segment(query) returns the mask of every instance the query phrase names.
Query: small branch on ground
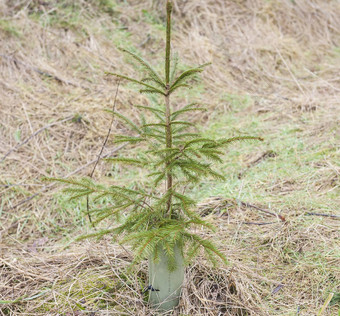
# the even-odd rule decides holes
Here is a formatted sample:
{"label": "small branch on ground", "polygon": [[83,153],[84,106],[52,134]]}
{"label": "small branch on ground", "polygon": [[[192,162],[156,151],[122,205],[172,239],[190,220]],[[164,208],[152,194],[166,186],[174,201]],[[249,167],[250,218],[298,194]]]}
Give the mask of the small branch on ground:
{"label": "small branch on ground", "polygon": [[328,217],[336,219],[340,219],[340,216],[338,215],[326,214],[320,213],[308,212],[304,215],[315,216],[317,216]]}
{"label": "small branch on ground", "polygon": [[277,153],[271,150],[268,150],[268,151],[261,153],[261,155],[256,157],[251,161],[248,163],[246,168],[238,174],[238,179],[241,179],[246,172],[252,167],[253,167],[258,164],[262,161],[268,158],[273,158],[277,156]]}
{"label": "small branch on ground", "polygon": [[11,267],[9,268],[14,269],[27,276],[36,279],[40,279],[42,280],[51,282],[56,281],[52,278],[46,277],[44,276],[29,272],[30,271],[25,271],[16,266],[13,265],[5,260],[1,258],[0,257],[0,262],[1,262],[6,266]]}
{"label": "small branch on ground", "polygon": [[[55,185],[55,182],[51,183],[51,184],[44,186],[41,190],[34,194],[22,200],[18,203],[15,205],[3,210],[3,212],[7,212],[11,210],[15,209],[24,204],[30,201],[34,198],[47,190]],[[77,173],[96,162],[98,158],[95,159],[80,167],[63,177],[62,178],[64,179],[69,177]],[[101,157],[99,158],[105,158],[109,156],[123,148],[128,144],[124,143]]]}
{"label": "small branch on ground", "polygon": [[278,222],[241,222],[241,224],[250,225],[256,225],[260,226],[274,224]]}
{"label": "small branch on ground", "polygon": [[281,221],[286,222],[286,220],[283,216],[267,210],[261,208],[251,204],[238,200],[236,200],[236,202],[241,204],[241,205],[249,208],[253,208],[262,212],[276,217],[280,219]]}
{"label": "small branch on ground", "polygon": [[27,138],[19,144],[14,147],[6,153],[0,161],[1,164],[12,152],[13,152],[19,149],[20,147],[24,145],[37,135],[43,131],[55,125],[60,124],[73,119],[74,117],[75,116],[70,116],[60,121],[54,122],[43,127],[38,130],[32,134]]}
{"label": "small branch on ground", "polygon": [[16,65],[20,64],[29,69],[36,72],[41,75],[51,78],[59,82],[59,83],[63,83],[67,85],[71,85],[76,87],[80,87],[87,90],[89,89],[80,85],[61,78],[55,75],[53,75],[45,71],[43,71],[36,67],[28,65],[25,63],[10,56],[0,54],[0,58],[1,57],[8,60],[13,61]]}

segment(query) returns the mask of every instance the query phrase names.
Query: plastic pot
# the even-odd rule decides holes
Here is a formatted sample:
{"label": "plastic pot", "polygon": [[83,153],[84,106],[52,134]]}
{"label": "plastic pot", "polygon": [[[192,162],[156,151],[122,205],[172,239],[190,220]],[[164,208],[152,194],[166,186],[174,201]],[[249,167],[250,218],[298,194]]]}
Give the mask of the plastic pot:
{"label": "plastic pot", "polygon": [[154,308],[163,311],[171,310],[179,304],[184,277],[184,260],[180,248],[176,245],[174,249],[176,264],[176,269],[173,271],[169,271],[168,266],[168,257],[163,249],[159,249],[159,260],[155,261],[152,257],[149,260],[149,304]]}

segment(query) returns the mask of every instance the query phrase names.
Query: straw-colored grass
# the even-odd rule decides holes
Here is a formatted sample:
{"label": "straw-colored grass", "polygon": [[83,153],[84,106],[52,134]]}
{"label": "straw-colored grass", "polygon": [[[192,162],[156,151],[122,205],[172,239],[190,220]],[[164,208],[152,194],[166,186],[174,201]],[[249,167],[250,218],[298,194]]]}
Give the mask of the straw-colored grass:
{"label": "straw-colored grass", "polygon": [[[209,136],[230,136],[240,134],[256,134],[266,138],[263,144],[243,144],[228,148],[222,170],[229,177],[225,183],[204,183],[191,194],[201,201],[199,212],[218,226],[216,234],[204,237],[213,238],[230,261],[228,265],[214,269],[200,259],[188,268],[181,302],[174,315],[338,315],[340,290],[339,226],[340,132],[340,6],[338,1],[241,0],[187,1],[175,0],[173,49],[182,57],[181,64],[192,65],[213,61],[198,83],[198,89],[179,96],[177,107],[194,98],[209,108],[210,112],[194,116]],[[118,53],[117,46],[131,48],[155,64],[160,61],[164,46],[164,1],[111,0],[91,1],[14,1],[0,1],[0,315],[152,315],[141,292],[146,285],[147,264],[143,262],[132,274],[126,273],[131,257],[130,249],[121,247],[109,239],[69,243],[78,235],[91,230],[84,214],[85,203],[68,201],[57,185],[41,182],[42,176],[63,177],[89,175],[110,125],[111,117],[102,109],[111,108],[117,81],[104,75],[104,71],[119,71],[132,76],[136,67]],[[93,177],[98,181],[123,183],[144,176],[136,171],[118,168],[100,162]],[[147,96],[141,96],[128,85],[122,84],[119,91],[117,109],[133,117],[138,114],[132,105],[148,103]],[[110,155],[117,150],[110,137],[103,154]],[[124,131],[124,126],[115,121],[112,135]]]}

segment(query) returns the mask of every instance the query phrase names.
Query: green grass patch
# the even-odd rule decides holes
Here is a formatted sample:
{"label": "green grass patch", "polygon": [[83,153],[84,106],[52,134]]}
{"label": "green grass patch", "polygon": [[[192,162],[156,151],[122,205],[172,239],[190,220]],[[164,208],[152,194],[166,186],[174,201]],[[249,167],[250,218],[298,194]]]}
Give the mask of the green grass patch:
{"label": "green grass patch", "polygon": [[15,25],[15,21],[10,20],[0,19],[0,33],[1,31],[3,32],[7,35],[9,36],[13,36],[18,38],[22,37],[22,33],[20,29]]}

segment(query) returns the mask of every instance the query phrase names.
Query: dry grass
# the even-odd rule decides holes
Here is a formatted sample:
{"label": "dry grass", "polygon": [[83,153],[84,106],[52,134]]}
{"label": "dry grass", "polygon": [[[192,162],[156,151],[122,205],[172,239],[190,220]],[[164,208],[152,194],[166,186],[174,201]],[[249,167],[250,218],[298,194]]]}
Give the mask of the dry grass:
{"label": "dry grass", "polygon": [[[261,147],[242,147],[237,154],[226,156],[226,171],[230,176],[230,181],[218,189],[219,198],[210,199],[201,204],[200,211],[219,227],[215,238],[230,261],[229,265],[214,269],[201,260],[189,267],[182,301],[174,315],[316,315],[331,292],[339,295],[339,213],[340,150],[339,146],[340,52],[340,7],[337,1],[314,0],[308,1],[248,0],[240,1],[183,1],[175,0],[174,47],[182,58],[182,63],[190,65],[212,61],[199,84],[199,93],[194,96],[211,109],[210,115],[197,116],[212,134],[245,132],[262,134],[268,141]],[[65,245],[77,235],[90,229],[81,213],[82,203],[68,203],[59,193],[60,188],[40,181],[43,176],[67,177],[72,174],[83,175],[89,174],[107,132],[111,118],[102,109],[110,107],[117,83],[104,75],[104,70],[117,70],[132,75],[136,69],[117,52],[116,46],[136,47],[139,53],[157,63],[164,48],[162,22],[164,18],[163,1],[22,1],[16,0],[0,2],[0,296],[0,300],[13,301],[0,305],[0,315],[148,315],[152,313],[143,302],[142,290],[145,285],[146,264],[142,264],[132,275],[125,272],[131,257],[125,250],[107,240]],[[119,90],[118,109],[133,116],[131,105],[146,103],[147,99],[123,85]],[[110,181],[112,175],[123,183],[136,174],[124,176],[101,162],[95,171],[95,178]],[[337,315],[340,303],[333,300],[322,315]],[[115,151],[112,138],[107,145],[104,154]],[[190,91],[189,96],[179,95],[179,106],[195,93]],[[286,221],[260,210],[268,210],[284,217]],[[207,184],[205,193],[196,194],[201,198],[211,195]],[[116,122],[114,132],[125,128]],[[333,216],[306,215],[308,212]],[[243,199],[260,209],[242,203]],[[219,119],[232,117],[233,121]]]}

